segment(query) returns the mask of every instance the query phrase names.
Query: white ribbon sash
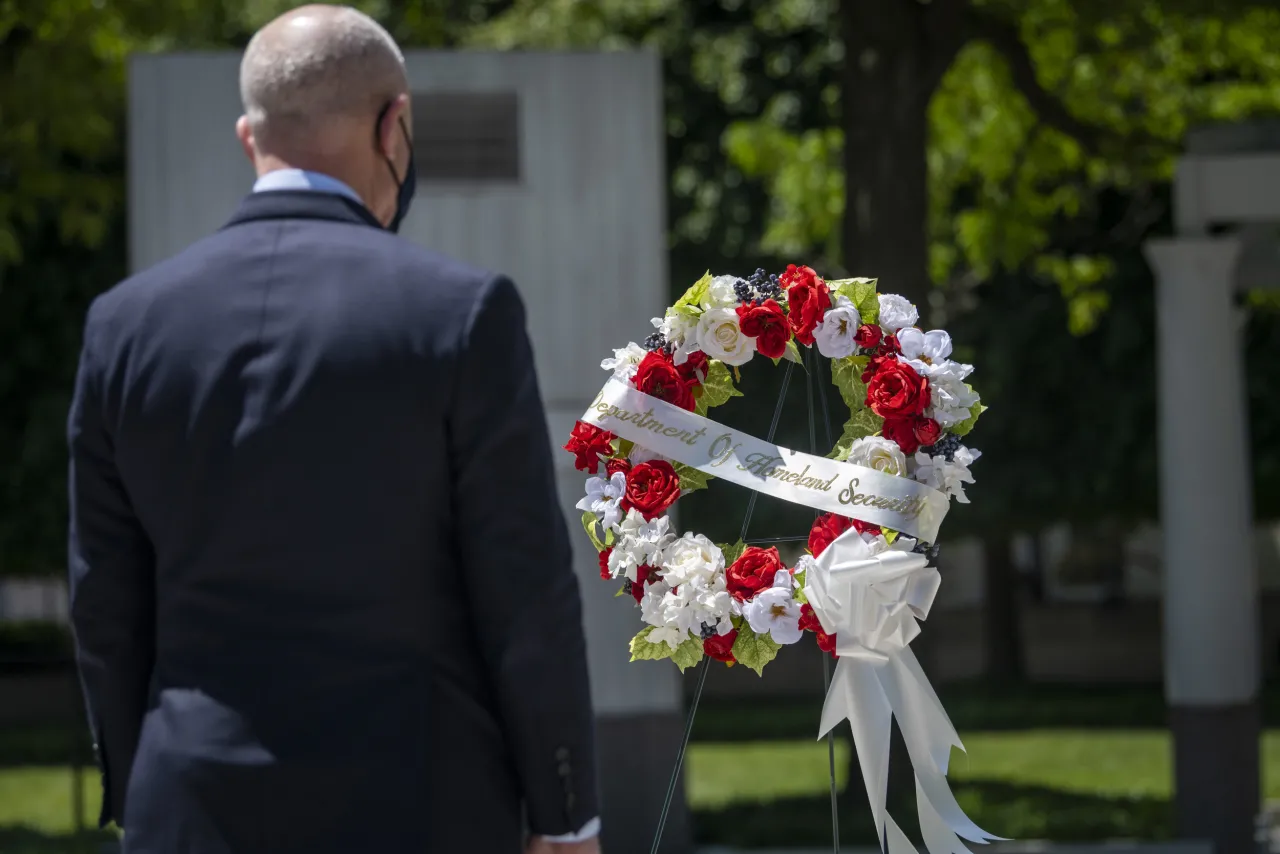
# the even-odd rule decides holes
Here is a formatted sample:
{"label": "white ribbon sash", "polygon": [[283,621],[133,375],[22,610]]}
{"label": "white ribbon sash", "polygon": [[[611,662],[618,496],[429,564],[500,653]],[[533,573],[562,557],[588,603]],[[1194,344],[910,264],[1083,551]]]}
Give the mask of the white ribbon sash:
{"label": "white ribbon sash", "polygon": [[923,555],[894,550],[877,552],[852,529],[831,542],[806,572],[805,595],[826,632],[836,634],[838,664],[822,712],[819,739],[845,719],[849,720],[867,792],[882,845],[891,854],[916,854],[916,849],[886,811],[891,721],[896,717],[906,743],[915,778],[918,813],[923,837],[929,854],[970,854],[959,838],[982,844],[1001,839],[977,827],[961,810],[945,779],[952,746],[964,747],[908,644],[920,631],[918,621],[927,618],[941,579]]}
{"label": "white ribbon sash", "polygon": [[769,443],[643,393],[615,377],[607,383],[581,420],[705,473],[784,500],[882,526],[931,543],[935,541],[939,527],[950,505],[947,495],[908,478],[885,474],[873,469],[802,453]]}

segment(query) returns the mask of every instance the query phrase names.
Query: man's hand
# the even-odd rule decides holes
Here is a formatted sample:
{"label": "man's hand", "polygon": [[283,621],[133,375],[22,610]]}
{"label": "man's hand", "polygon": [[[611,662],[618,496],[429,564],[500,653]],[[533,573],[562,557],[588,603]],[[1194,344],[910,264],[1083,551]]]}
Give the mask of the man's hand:
{"label": "man's hand", "polygon": [[549,841],[544,837],[534,837],[530,842],[526,850],[526,854],[602,854],[598,837],[574,843],[554,843]]}

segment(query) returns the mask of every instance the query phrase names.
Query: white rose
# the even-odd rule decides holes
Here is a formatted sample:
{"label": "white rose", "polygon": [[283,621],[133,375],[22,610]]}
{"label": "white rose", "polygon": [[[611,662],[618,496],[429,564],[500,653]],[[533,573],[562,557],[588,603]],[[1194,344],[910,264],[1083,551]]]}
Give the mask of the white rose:
{"label": "white rose", "polygon": [[860,313],[846,297],[837,296],[835,306],[826,312],[823,318],[814,329],[814,337],[819,351],[822,355],[832,359],[844,358],[853,355],[857,349],[855,338],[861,323]]}
{"label": "white rose", "polygon": [[735,289],[736,283],[743,280],[735,276],[723,275],[714,277],[709,284],[706,297],[702,300],[701,305],[702,309],[729,308],[736,306],[738,301]]}
{"label": "white rose", "polygon": [[724,557],[721,549],[704,535],[688,533],[668,545],[663,554],[660,574],[669,585],[676,587],[696,581],[702,583],[710,583],[717,573],[724,573]]}
{"label": "white rose", "polygon": [[881,437],[871,436],[854,441],[848,459],[849,463],[874,469],[888,475],[907,476],[907,461],[900,447],[895,442]]}
{"label": "white rose", "polygon": [[716,359],[728,365],[743,365],[751,359],[756,349],[755,339],[745,335],[741,331],[736,310],[728,308],[714,308],[703,313],[697,324],[697,345],[709,358]]}
{"label": "white rose", "polygon": [[879,306],[879,324],[886,332],[893,333],[902,328],[914,326],[918,320],[919,315],[915,306],[902,296],[893,294],[880,294],[878,298]]}

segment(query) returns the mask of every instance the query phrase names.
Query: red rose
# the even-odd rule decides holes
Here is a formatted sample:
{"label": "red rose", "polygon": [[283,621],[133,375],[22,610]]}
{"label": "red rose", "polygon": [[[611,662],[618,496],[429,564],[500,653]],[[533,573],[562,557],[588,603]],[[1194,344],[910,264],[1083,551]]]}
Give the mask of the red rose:
{"label": "red rose", "polygon": [[612,580],[612,574],[609,568],[609,559],[613,550],[611,547],[605,549],[600,552],[598,557],[601,580]]}
{"label": "red rose", "polygon": [[825,283],[812,267],[789,264],[780,277],[780,283],[784,289],[789,289],[793,286],[799,285],[804,286],[814,286]]}
{"label": "red rose", "polygon": [[[811,347],[814,343],[813,330],[822,319],[826,311],[831,308],[830,292],[825,283],[807,267],[802,269],[813,275],[801,279],[799,283],[793,285],[788,289],[789,317],[790,324],[798,342]],[[785,274],[782,280],[786,281]]]}
{"label": "red rose", "polygon": [[896,355],[884,354],[871,357],[861,376],[861,381],[865,384],[870,382],[871,378],[881,371],[886,366],[897,361]]}
{"label": "red rose", "polygon": [[879,355],[901,354],[901,347],[896,337],[896,334],[891,333],[883,337],[878,349]]}
{"label": "red rose", "polygon": [[714,635],[704,639],[704,654],[716,660],[730,664],[736,663],[736,659],[731,650],[738,635],[738,629],[732,629],[727,635]]}
{"label": "red rose", "polygon": [[836,657],[836,635],[826,633],[811,606],[806,603],[801,606],[801,616],[799,624],[801,630],[814,632],[820,649]]}
{"label": "red rose", "polygon": [[570,439],[562,448],[575,454],[575,469],[582,471],[587,471],[594,475],[598,472],[600,455],[612,454],[611,443],[615,437],[612,433],[578,420],[572,431]]}
{"label": "red rose", "polygon": [[928,405],[930,397],[928,379],[919,375],[910,365],[895,360],[887,363],[869,380],[866,402],[873,412],[886,419],[902,419],[921,414]]}
{"label": "red rose", "polygon": [[620,472],[626,474],[631,470],[632,465],[628,459],[610,459],[606,461],[606,472],[610,477],[614,474]]}
{"label": "red rose", "polygon": [[882,530],[880,526],[862,521],[857,519],[852,519],[852,527],[861,534],[867,534],[878,535],[882,534]]}
{"label": "red rose", "polygon": [[934,444],[941,435],[941,429],[935,420],[921,416],[907,418],[886,420],[882,428],[882,435],[899,445],[904,454],[910,455],[915,453],[920,447]]}
{"label": "red rose", "polygon": [[860,347],[867,349],[875,348],[880,344],[883,334],[882,330],[878,325],[872,324],[865,324],[860,326],[855,335],[855,343]]}
{"label": "red rose", "polygon": [[653,460],[633,466],[627,476],[626,491],[621,506],[625,511],[635,507],[647,520],[651,520],[666,510],[680,495],[679,478],[671,464],[664,460]]}
{"label": "red rose", "polygon": [[912,423],[915,436],[921,446],[926,447],[934,445],[942,437],[942,430],[939,424],[933,418],[919,417]]}
{"label": "red rose", "polygon": [[706,379],[709,359],[703,351],[695,351],[688,356],[684,364],[676,366],[677,370],[682,378],[687,382],[698,386]]}
{"label": "red rose", "polygon": [[826,513],[819,516],[812,525],[808,541],[808,547],[811,553],[816,557],[835,539],[849,528],[853,521],[845,517],[832,513]]}
{"label": "red rose", "polygon": [[759,306],[743,304],[737,307],[741,330],[743,334],[756,339],[757,351],[769,358],[780,358],[786,353],[786,345],[791,336],[791,330],[785,313],[780,305],[773,299],[767,299]]}
{"label": "red rose", "polygon": [[690,411],[694,410],[694,401],[691,384],[682,377],[679,371],[673,363],[671,355],[663,351],[651,351],[639,363],[633,382],[637,389],[681,408]]}
{"label": "red rose", "polygon": [[637,568],[637,581],[631,584],[631,593],[637,604],[640,604],[647,583],[651,583],[658,578],[652,568],[646,565],[639,565]]}
{"label": "red rose", "polygon": [[759,592],[772,586],[776,574],[779,570],[786,571],[776,547],[764,548],[752,546],[747,548],[743,553],[728,569],[726,573],[728,591],[737,599],[741,601],[749,600]]}

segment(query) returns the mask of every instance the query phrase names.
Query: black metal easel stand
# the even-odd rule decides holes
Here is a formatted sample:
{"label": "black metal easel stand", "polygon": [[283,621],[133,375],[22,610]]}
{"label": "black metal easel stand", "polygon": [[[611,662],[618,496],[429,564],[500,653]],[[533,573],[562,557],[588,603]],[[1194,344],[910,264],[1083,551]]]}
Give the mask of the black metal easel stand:
{"label": "black metal easel stand", "polygon": [[[686,720],[683,736],[658,823],[650,854],[658,854],[669,813],[677,789],[697,710],[704,689],[712,658],[704,656],[700,664],[697,683]],[[823,361],[812,348],[804,352],[807,361],[806,388],[810,452],[818,455],[814,386],[816,376]],[[834,734],[827,734],[830,782],[833,852],[839,854],[840,842]],[[741,530],[740,539],[748,545],[758,545],[807,542],[809,536],[774,537],[751,540],[747,537],[759,494],[752,490]],[[781,388],[766,440],[773,443],[781,417],[795,364],[789,361],[786,366]],[[825,385],[820,381],[816,383],[825,439],[828,449],[832,446],[831,430]],[[831,677],[831,658],[823,653],[824,697],[829,688]]]}

